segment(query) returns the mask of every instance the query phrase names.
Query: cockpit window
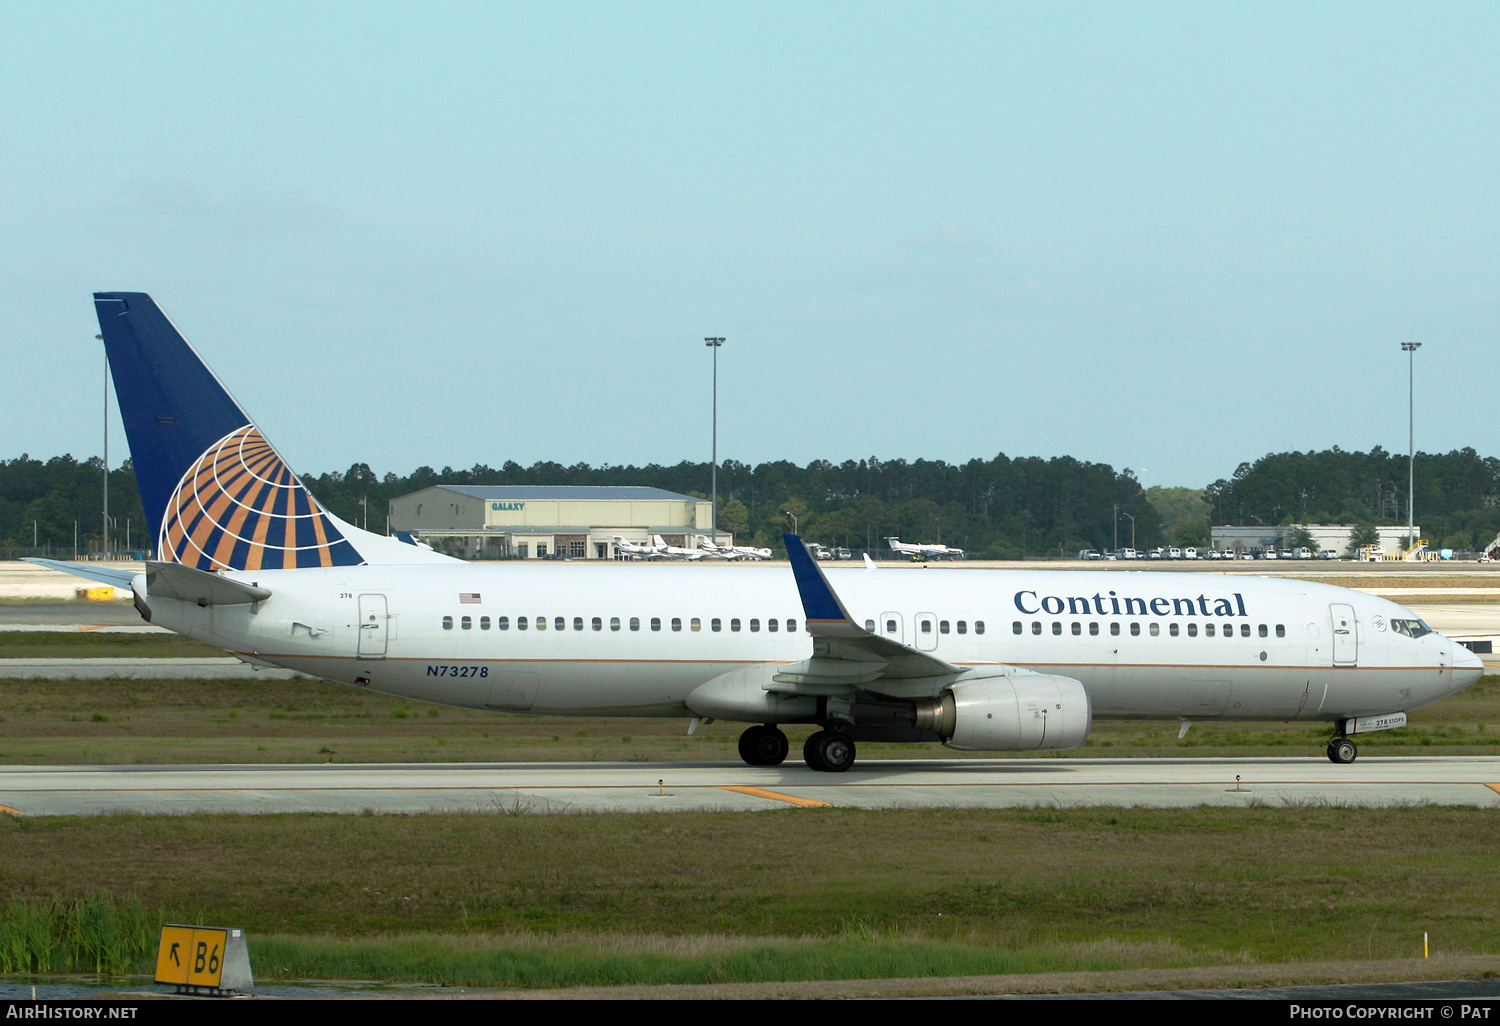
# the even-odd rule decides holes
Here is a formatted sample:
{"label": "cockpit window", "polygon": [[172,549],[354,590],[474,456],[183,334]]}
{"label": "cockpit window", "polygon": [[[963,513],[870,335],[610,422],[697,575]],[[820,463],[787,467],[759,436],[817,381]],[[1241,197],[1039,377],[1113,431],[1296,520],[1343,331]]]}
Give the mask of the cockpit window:
{"label": "cockpit window", "polygon": [[1419,638],[1434,632],[1433,629],[1420,619],[1391,619],[1390,624],[1391,628],[1395,633],[1412,638]]}

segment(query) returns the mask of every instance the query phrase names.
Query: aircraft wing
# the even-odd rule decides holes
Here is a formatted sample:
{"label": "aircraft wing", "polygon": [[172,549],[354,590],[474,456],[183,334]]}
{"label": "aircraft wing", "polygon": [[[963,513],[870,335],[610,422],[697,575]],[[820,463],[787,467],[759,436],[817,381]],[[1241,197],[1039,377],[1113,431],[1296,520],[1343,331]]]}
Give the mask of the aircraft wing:
{"label": "aircraft wing", "polygon": [[[797,535],[783,535],[803,606],[808,628],[814,639],[814,656],[800,663],[788,665],[775,675],[770,690],[799,694],[836,694],[863,687],[887,693],[907,690],[898,686],[902,682],[947,681],[963,672],[962,668],[894,640],[865,630],[849,615],[806,546]],[[882,686],[868,687],[882,681]]]}

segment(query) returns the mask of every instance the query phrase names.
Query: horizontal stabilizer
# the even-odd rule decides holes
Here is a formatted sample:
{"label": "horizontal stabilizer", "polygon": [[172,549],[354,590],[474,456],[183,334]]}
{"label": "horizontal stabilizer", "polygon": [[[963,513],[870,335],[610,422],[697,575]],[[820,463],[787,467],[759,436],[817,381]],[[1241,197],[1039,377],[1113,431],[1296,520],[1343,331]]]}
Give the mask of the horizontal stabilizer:
{"label": "horizontal stabilizer", "polygon": [[175,563],[147,561],[147,595],[193,602],[200,606],[244,604],[262,601],[272,596],[269,590]]}
{"label": "horizontal stabilizer", "polygon": [[105,567],[92,564],[85,564],[34,557],[23,557],[23,560],[34,564],[126,590],[130,590],[132,579],[139,572]]}

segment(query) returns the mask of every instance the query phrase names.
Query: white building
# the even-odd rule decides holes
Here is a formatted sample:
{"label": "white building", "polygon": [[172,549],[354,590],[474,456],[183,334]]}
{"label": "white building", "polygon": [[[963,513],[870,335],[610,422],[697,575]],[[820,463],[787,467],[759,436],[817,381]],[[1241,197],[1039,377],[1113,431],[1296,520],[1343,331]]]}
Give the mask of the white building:
{"label": "white building", "polygon": [[[1351,525],[1297,525],[1216,526],[1211,529],[1211,544],[1213,548],[1242,552],[1251,552],[1259,550],[1291,548],[1287,540],[1298,527],[1305,528],[1313,539],[1313,552],[1330,549],[1343,555],[1347,552],[1355,527]],[[1407,545],[1407,527],[1403,526],[1378,526],[1379,543],[1387,554],[1396,554],[1404,551]],[[1414,526],[1415,537],[1422,538],[1420,526]]]}
{"label": "white building", "polygon": [[614,559],[614,535],[636,543],[649,542],[652,535],[660,535],[670,545],[696,549],[700,538],[709,538],[720,544],[732,544],[732,534],[712,531],[712,502],[651,487],[437,485],[390,501],[391,530],[408,532],[440,550],[468,559],[537,558]]}

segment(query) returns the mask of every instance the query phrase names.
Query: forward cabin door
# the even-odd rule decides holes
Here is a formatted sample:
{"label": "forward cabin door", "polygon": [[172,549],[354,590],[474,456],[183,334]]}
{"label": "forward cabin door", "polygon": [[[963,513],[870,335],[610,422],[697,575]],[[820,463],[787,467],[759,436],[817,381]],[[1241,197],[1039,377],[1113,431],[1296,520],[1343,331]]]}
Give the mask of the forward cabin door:
{"label": "forward cabin door", "polygon": [[1332,629],[1333,666],[1338,667],[1352,667],[1357,665],[1357,637],[1355,615],[1352,605],[1335,603],[1330,605]]}
{"label": "forward cabin door", "polygon": [[358,599],[360,620],[359,627],[358,654],[360,658],[371,659],[380,659],[386,656],[388,640],[388,624],[389,620],[386,596],[382,594],[361,594]]}

